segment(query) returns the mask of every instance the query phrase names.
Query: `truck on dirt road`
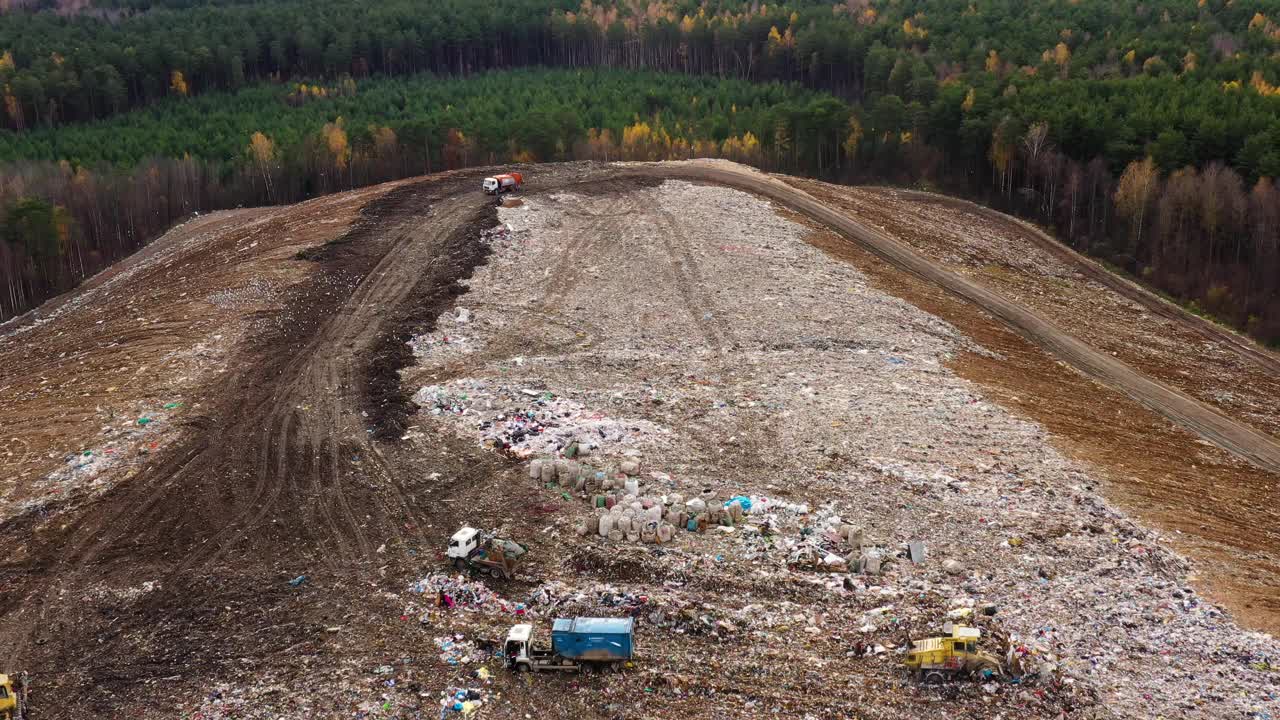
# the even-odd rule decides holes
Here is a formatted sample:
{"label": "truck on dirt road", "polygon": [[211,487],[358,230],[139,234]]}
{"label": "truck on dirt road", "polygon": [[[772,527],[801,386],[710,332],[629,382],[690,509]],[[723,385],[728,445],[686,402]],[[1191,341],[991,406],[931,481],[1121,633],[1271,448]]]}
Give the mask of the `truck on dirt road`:
{"label": "truck on dirt road", "polygon": [[489,575],[495,578],[510,579],[520,559],[528,550],[525,546],[510,540],[503,539],[468,526],[464,526],[451,537],[445,557],[462,573],[472,570]]}
{"label": "truck on dirt road", "polygon": [[497,195],[518,190],[521,186],[523,181],[522,175],[517,172],[494,175],[485,178],[482,183],[482,188],[486,194]]}
{"label": "truck on dirt road", "polygon": [[905,662],[906,667],[925,683],[938,684],[955,677],[989,676],[1000,674],[1000,662],[995,656],[977,649],[980,632],[977,628],[954,626],[950,637],[937,637],[913,641],[911,650]]}
{"label": "truck on dirt road", "polygon": [[532,641],[533,626],[529,624],[517,624],[510,629],[503,649],[506,667],[518,672],[551,671],[579,671],[585,669],[614,670],[633,657],[633,618],[592,618],[554,619],[552,627],[552,644],[550,649],[535,646]]}

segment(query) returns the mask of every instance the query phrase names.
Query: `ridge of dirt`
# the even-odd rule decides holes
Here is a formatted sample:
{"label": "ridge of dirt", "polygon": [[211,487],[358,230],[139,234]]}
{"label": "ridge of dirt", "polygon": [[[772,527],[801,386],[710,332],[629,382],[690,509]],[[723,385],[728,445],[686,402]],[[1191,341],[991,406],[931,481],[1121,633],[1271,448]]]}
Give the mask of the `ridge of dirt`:
{"label": "ridge of dirt", "polygon": [[1200,331],[1206,325],[1196,321],[1183,322],[1181,310],[1167,303],[1163,313],[1097,279],[1057,252],[1042,247],[1043,237],[1034,235],[1020,223],[991,211],[981,213],[963,204],[921,202],[916,196],[891,189],[831,186],[791,177],[788,182],[805,189],[825,203],[857,217],[867,224],[891,233],[944,268],[976,282],[1044,316],[1081,341],[1125,363],[1136,370],[1268,435],[1280,438],[1280,374],[1268,369],[1265,357],[1240,351],[1237,345]]}
{"label": "ridge of dirt", "polygon": [[247,218],[263,212],[264,208],[241,209],[216,211],[194,216],[176,223],[156,239],[79,283],[76,287],[47,300],[31,310],[0,323],[0,338],[44,320],[54,317],[68,304],[109,282],[170,247],[180,235],[189,233],[209,224],[239,218]]}
{"label": "ridge of dirt", "polygon": [[396,440],[405,432],[409,416],[416,408],[412,400],[413,393],[402,385],[400,371],[413,363],[414,356],[407,342],[415,335],[432,332],[441,314],[453,306],[457,297],[464,294],[468,288],[462,284],[484,260],[490,250],[479,240],[479,232],[497,224],[496,206],[490,203],[476,212],[445,239],[442,251],[458,259],[442,271],[434,264],[423,274],[406,301],[390,318],[383,319],[385,330],[370,351],[364,378],[364,392],[362,403],[375,429],[374,438],[381,440]]}
{"label": "ridge of dirt", "polygon": [[1190,327],[1208,339],[1228,346],[1235,352],[1273,373],[1280,374],[1280,355],[1237,332],[1191,312],[1129,279],[1112,272],[1099,263],[1057,240],[1036,225],[971,201],[921,191],[884,188],[916,202],[925,202],[975,213],[989,220],[1015,228],[1042,250],[1079,271],[1087,277],[1137,303],[1156,314]]}

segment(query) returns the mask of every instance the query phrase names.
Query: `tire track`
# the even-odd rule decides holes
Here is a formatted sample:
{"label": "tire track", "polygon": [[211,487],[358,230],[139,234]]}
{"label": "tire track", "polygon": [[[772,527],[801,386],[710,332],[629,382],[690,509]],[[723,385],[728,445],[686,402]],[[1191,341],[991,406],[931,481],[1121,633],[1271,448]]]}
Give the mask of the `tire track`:
{"label": "tire track", "polygon": [[647,166],[631,171],[644,176],[711,182],[755,193],[783,204],[839,232],[843,236],[891,264],[935,284],[996,317],[1024,337],[1094,379],[1120,391],[1178,425],[1266,471],[1280,474],[1280,441],[1221,414],[1184,393],[1149,378],[1124,363],[1102,353],[1069,334],[1039,314],[1029,310],[988,289],[951,272],[919,254],[904,243],[875,230],[816,200],[813,196],[770,177],[745,169],[731,169],[698,163]]}
{"label": "tire track", "polygon": [[709,303],[704,301],[697,289],[704,285],[696,258],[690,250],[690,242],[674,215],[660,204],[655,204],[654,212],[665,227],[665,232],[661,233],[661,242],[670,262],[677,289],[692,320],[708,344],[717,355],[723,357],[727,341],[732,346],[735,342],[728,327],[721,321],[716,320],[714,311],[707,311]]}

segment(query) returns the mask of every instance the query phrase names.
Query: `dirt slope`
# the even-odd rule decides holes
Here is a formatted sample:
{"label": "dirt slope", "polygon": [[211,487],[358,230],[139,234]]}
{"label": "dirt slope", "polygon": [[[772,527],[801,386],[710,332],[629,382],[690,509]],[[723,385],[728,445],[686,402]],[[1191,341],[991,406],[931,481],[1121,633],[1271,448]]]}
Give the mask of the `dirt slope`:
{"label": "dirt slope", "polygon": [[942,269],[904,244],[824,205],[809,195],[778,181],[738,170],[700,164],[660,170],[663,176],[698,179],[741,188],[775,199],[863,244],[870,251],[903,269],[920,276],[966,299],[1010,325],[1053,354],[1090,376],[1121,390],[1138,401],[1207,439],[1270,472],[1280,474],[1280,442],[1208,407],[1185,394],[1152,380],[1112,357],[1107,356],[1066,333],[1044,317],[1012,302],[987,288]]}
{"label": "dirt slope", "polygon": [[827,203],[891,234],[947,269],[968,278],[1042,314],[1070,334],[1160,382],[1181,391],[1227,415],[1274,436],[1280,433],[1280,410],[1272,400],[1280,391],[1280,374],[1276,374],[1277,355],[1187,312],[1104,270],[1048,238],[1035,228],[972,204],[928,195],[880,188],[840,188],[799,180],[790,180]]}
{"label": "dirt slope", "polygon": [[[537,547],[524,580],[491,589],[512,599],[579,582],[577,593],[647,594],[672,604],[647,632],[642,669],[618,678],[541,678],[535,687],[502,675],[485,686],[498,716],[661,717],[691,703],[716,717],[766,711],[785,715],[910,717],[946,701],[959,717],[984,717],[990,697],[976,684],[947,695],[902,685],[896,654],[844,660],[854,636],[893,646],[904,632],[927,632],[961,594],[1002,607],[991,630],[1043,633],[1036,643],[1081,651],[1092,639],[1093,603],[1072,593],[1101,586],[1121,619],[1116,645],[1075,666],[1081,686],[997,687],[998,701],[1031,717],[1092,712],[1097,697],[1119,699],[1168,681],[1157,649],[1171,635],[1195,673],[1218,661],[1192,644],[1219,612],[1181,589],[1186,569],[1154,538],[1092,494],[1088,467],[1073,465],[1083,427],[1044,425],[1066,440],[1055,450],[998,378],[982,378],[977,363],[1050,378],[1061,369],[984,319],[989,315],[1080,370],[1265,469],[1280,461],[1273,440],[1069,336],[1043,317],[779,181],[719,163],[643,167],[572,165],[529,168],[528,206],[498,211],[520,226],[489,266],[483,230],[498,222],[475,173],[398,183],[296,206],[209,218],[155,247],[153,262],[71,298],[32,327],[0,338],[4,400],[0,438],[24,452],[20,475],[7,474],[0,537],[13,552],[0,561],[0,637],[14,662],[36,675],[36,719],[101,714],[146,717],[438,717],[437,694],[460,674],[434,657],[441,634],[498,634],[511,617],[482,609],[464,618],[430,609],[405,587],[436,568],[440,543],[461,521],[506,529]],[[579,498],[529,479],[522,459],[481,447],[475,436],[509,417],[498,396],[477,405],[496,385],[555,394],[605,428],[613,414],[628,413],[616,432],[653,436],[645,451],[677,491],[774,492],[863,524],[888,554],[905,538],[935,532],[938,550],[983,571],[950,581],[939,565],[894,564],[880,585],[789,569],[774,547],[750,550],[743,534],[686,535],[665,549],[578,539],[571,528],[591,512]],[[1156,433],[1161,463],[1191,456],[1217,474],[1232,467],[1119,395],[1103,400],[1127,413],[1121,446]],[[1229,686],[1172,694],[1161,707],[1224,709],[1208,696],[1254,686],[1247,663],[1219,669]],[[422,385],[463,390],[472,414],[417,412],[405,399]],[[1035,590],[1057,614],[1084,612],[1080,624],[1045,634],[1036,605],[1016,599]],[[746,189],[804,213],[808,227],[749,194],[659,183],[666,177]],[[1251,643],[1229,623],[1219,641],[1247,659]],[[836,229],[884,260],[856,255],[818,225]],[[439,316],[459,302],[475,309],[476,321]],[[1072,374],[1076,397],[1108,397]],[[70,405],[77,411],[55,425],[37,420]],[[1115,666],[1143,685],[1096,674]],[[214,351],[189,352],[216,335]],[[975,325],[939,320],[968,313]],[[415,358],[404,341],[432,350]],[[958,311],[955,297],[982,308]],[[885,626],[883,604],[899,608]],[[1081,451],[1089,463],[1115,460]]]}

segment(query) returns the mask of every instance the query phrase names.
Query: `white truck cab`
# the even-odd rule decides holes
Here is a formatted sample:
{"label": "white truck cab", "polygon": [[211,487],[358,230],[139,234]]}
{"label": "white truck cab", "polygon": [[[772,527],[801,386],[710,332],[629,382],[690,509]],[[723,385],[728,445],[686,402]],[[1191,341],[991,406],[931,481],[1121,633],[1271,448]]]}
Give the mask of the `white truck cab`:
{"label": "white truck cab", "polygon": [[517,624],[511,627],[503,647],[503,652],[508,667],[516,667],[524,665],[523,669],[528,670],[528,663],[530,662],[529,645],[532,633],[532,624]]}
{"label": "white truck cab", "polygon": [[447,550],[447,557],[453,559],[467,559],[478,547],[479,531],[466,525],[451,537]]}
{"label": "white truck cab", "polygon": [[492,194],[497,192],[499,188],[499,182],[497,178],[493,177],[486,177],[483,181],[482,187],[485,193]]}

